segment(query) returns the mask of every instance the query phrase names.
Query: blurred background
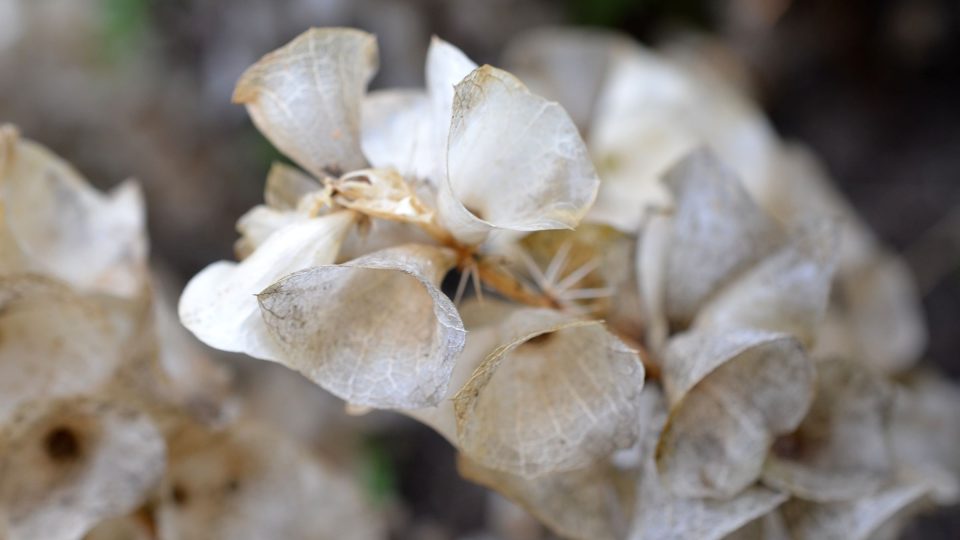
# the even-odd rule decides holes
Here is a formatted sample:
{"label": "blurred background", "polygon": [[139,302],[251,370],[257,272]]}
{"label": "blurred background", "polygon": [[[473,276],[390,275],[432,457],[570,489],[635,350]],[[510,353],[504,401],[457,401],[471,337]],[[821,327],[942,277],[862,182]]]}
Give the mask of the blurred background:
{"label": "blurred background", "polygon": [[[180,284],[212,261],[232,257],[235,219],[261,200],[266,170],[279,155],[253,128],[243,109],[229,102],[234,83],[246,66],[311,26],[355,26],[378,34],[382,65],[372,87],[422,86],[424,55],[432,33],[454,43],[480,63],[497,63],[503,44],[522,30],[543,25],[574,24],[616,28],[650,45],[677,31],[697,30],[717,35],[739,56],[753,82],[756,96],[782,136],[804,142],[823,158],[839,186],[880,237],[906,257],[921,289],[931,336],[925,362],[960,380],[960,1],[943,0],[566,0],[0,0],[0,122],[11,122],[76,165],[93,184],[106,189],[133,175],[142,182],[147,196],[153,259]],[[389,517],[396,538],[482,538],[481,528],[516,538],[545,538],[541,530],[505,502],[459,479],[450,447],[428,429],[384,412],[348,419],[336,401],[282,368],[226,358],[262,415],[307,439],[331,459],[349,462]],[[908,530],[906,538],[960,538],[960,517],[955,507],[921,520]]]}

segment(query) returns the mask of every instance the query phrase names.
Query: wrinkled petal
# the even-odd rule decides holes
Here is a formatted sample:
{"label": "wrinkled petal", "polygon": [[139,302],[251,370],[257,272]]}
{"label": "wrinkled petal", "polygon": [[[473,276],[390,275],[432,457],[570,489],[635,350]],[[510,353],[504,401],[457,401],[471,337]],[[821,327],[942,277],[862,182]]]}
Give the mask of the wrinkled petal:
{"label": "wrinkled petal", "polygon": [[14,422],[0,437],[0,514],[6,517],[10,540],[43,538],[71,540],[80,537],[102,520],[128,513],[140,505],[150,488],[160,479],[164,465],[164,441],[154,424],[140,411],[111,403],[77,400],[50,403],[44,406],[28,405],[21,409]]}
{"label": "wrinkled petal", "polygon": [[794,430],[803,418],[811,402],[814,384],[814,367],[796,340],[787,335],[749,330],[692,332],[672,339],[664,356],[663,381],[671,407],[670,418],[659,443],[657,461],[662,482],[677,495],[689,497],[731,497],[758,479],[765,458],[775,436]]}
{"label": "wrinkled petal", "polygon": [[146,281],[146,249],[143,197],[139,186],[131,181],[125,182],[106,195],[95,190],[68,164],[40,145],[16,138],[15,132],[7,130],[4,135],[11,150],[0,174],[0,216],[6,219],[0,223],[0,246],[14,240],[33,270],[59,278],[83,289],[105,292],[124,297],[133,297],[141,291]]}
{"label": "wrinkled petal", "polygon": [[438,288],[443,277],[456,261],[450,250],[420,245],[407,245],[376,252],[341,265],[318,266],[288,276],[261,292],[258,298],[266,325],[282,353],[282,362],[350,403],[382,408],[414,408],[434,405],[444,396],[456,358],[464,346],[465,330],[454,305]]}
{"label": "wrinkled petal", "polygon": [[551,310],[521,309],[503,323],[503,344],[488,356],[454,398],[460,449],[467,457],[485,467],[526,477],[584,468],[617,449],[631,445],[636,438],[638,396],[643,385],[644,371],[638,356],[597,322],[579,321]]}
{"label": "wrinkled petal", "polygon": [[438,195],[439,212],[448,229],[460,240],[467,243],[479,243],[492,228],[528,231],[574,227],[594,201],[599,182],[582,140],[573,122],[561,107],[529,92],[520,81],[508,73],[489,66],[484,66],[474,71],[456,86],[447,156],[447,178]]}
{"label": "wrinkled petal", "polygon": [[[442,171],[442,153],[434,153],[437,143],[432,139],[434,132],[431,120],[431,101],[422,90],[382,90],[370,93],[364,101],[362,113],[363,124],[362,141],[364,153],[373,167],[395,167],[405,178],[428,179],[435,181],[437,170]],[[448,133],[449,114],[443,124],[443,133]],[[458,80],[450,83],[452,100],[452,87]],[[464,74],[470,73],[471,67]]]}
{"label": "wrinkled petal", "polygon": [[278,149],[319,178],[331,173],[335,175],[366,166],[361,148],[360,129],[362,100],[368,83],[378,68],[378,52],[375,38],[370,34],[352,29],[329,28],[308,30],[283,47],[265,56],[241,75],[234,93],[233,102],[245,105],[255,125]]}
{"label": "wrinkled petal", "polygon": [[342,241],[353,222],[353,212],[336,212],[329,215],[297,222],[287,226],[269,236],[257,250],[240,263],[221,261],[207,267],[189,282],[181,297],[178,310],[181,322],[204,343],[218,349],[234,352],[241,352],[261,359],[280,360],[280,350],[269,335],[260,313],[255,295],[284,276],[311,266],[333,262]]}
{"label": "wrinkled petal", "polygon": [[734,175],[709,152],[702,149],[688,155],[667,173],[665,181],[675,198],[676,207],[672,219],[671,244],[666,255],[665,312],[669,319],[682,324],[690,322],[698,310],[708,298],[740,273],[752,266],[779,245],[782,234],[778,225],[753,202]]}
{"label": "wrinkled petal", "polygon": [[363,501],[358,487],[348,478],[340,475],[315,458],[306,450],[280,434],[253,423],[243,422],[221,432],[212,432],[196,425],[185,425],[170,441],[170,465],[163,482],[157,522],[159,540],[198,540],[212,538],[239,540],[255,540],[270,538],[297,540],[344,539],[357,540],[383,538],[381,520]]}
{"label": "wrinkled petal", "polygon": [[882,486],[893,472],[893,461],[887,438],[887,432],[892,394],[885,382],[855,363],[842,361],[825,361],[817,364],[817,394],[809,412],[796,431],[778,440],[764,468],[763,482],[807,500],[822,502],[851,499],[868,495]]}
{"label": "wrinkled petal", "polygon": [[700,328],[744,327],[792,334],[808,347],[814,340],[815,332],[827,308],[835,260],[836,229],[828,222],[803,229],[792,241],[749,270],[709,301],[697,315],[693,326]]}
{"label": "wrinkled petal", "polygon": [[434,210],[421,201],[414,186],[409,183],[393,168],[386,169],[366,169],[353,172],[330,182],[336,193],[333,199],[341,206],[355,210],[371,217],[420,224],[434,224]]}
{"label": "wrinkled petal", "polygon": [[593,110],[602,88],[613,57],[631,50],[634,46],[629,37],[605,30],[564,28],[535,28],[523,33],[505,46],[504,57],[505,65],[536,93],[561,104],[581,130],[586,130],[593,117]]}
{"label": "wrinkled petal", "polygon": [[125,327],[115,320],[108,306],[93,297],[80,295],[61,283],[37,276],[0,278],[0,426],[25,401],[41,398],[50,399],[97,393],[114,378],[124,362]]}

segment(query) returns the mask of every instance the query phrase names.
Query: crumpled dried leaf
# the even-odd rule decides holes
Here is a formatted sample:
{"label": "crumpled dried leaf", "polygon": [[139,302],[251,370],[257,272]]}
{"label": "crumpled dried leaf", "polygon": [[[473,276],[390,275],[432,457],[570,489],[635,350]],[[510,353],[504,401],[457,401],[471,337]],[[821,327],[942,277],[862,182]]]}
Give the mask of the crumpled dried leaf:
{"label": "crumpled dried leaf", "polygon": [[78,294],[63,283],[33,275],[0,278],[0,426],[24,402],[39,398],[50,399],[97,393],[115,377],[126,359],[124,346],[127,335],[125,325],[118,323],[106,304],[96,297]]}
{"label": "crumpled dried leaf", "polygon": [[657,463],[661,479],[668,488],[679,496],[728,498],[740,492],[759,478],[765,457],[776,435],[793,431],[803,418],[813,397],[814,367],[795,338],[784,334],[743,329],[739,330],[703,330],[686,333],[672,339],[667,347],[662,365],[664,387],[670,403],[670,418],[661,437],[657,452]]}
{"label": "crumpled dried leaf", "polygon": [[72,540],[81,536],[102,520],[128,513],[140,505],[149,490],[160,479],[164,467],[165,451],[163,438],[149,418],[137,410],[115,403],[85,400],[69,400],[43,403],[29,403],[19,410],[15,419],[0,436],[0,513],[7,521],[7,532],[9,540],[38,538]]}
{"label": "crumpled dried leaf", "polygon": [[734,175],[710,152],[702,148],[689,154],[669,170],[664,180],[675,198],[675,210],[672,216],[669,246],[666,257],[664,310],[669,320],[682,325],[690,322],[707,299],[724,285],[762,259],[781,243],[782,233],[777,223],[755,204]]}
{"label": "crumpled dried leaf", "polygon": [[157,515],[158,539],[163,540],[227,539],[234,540],[281,538],[293,540],[344,539],[375,539],[383,536],[381,520],[364,502],[358,488],[349,478],[339,475],[291,440],[258,424],[241,422],[222,432],[213,432],[196,425],[186,424],[171,439],[169,445],[170,464],[162,484],[162,494]]}
{"label": "crumpled dried leaf", "polygon": [[682,497],[670,491],[659,474],[654,459],[654,450],[667,417],[666,406],[659,388],[652,384],[644,388],[650,412],[646,416],[649,427],[645,434],[641,449],[643,463],[639,478],[633,521],[629,536],[631,540],[689,539],[718,540],[747,523],[775,509],[787,499],[787,495],[770,489],[758,486],[748,487],[728,498],[719,499]]}
{"label": "crumpled dried leaf", "polygon": [[518,79],[506,72],[489,66],[484,66],[475,70],[456,86],[447,155],[447,177],[438,194],[438,210],[442,221],[453,235],[465,243],[480,243],[492,228],[528,231],[574,227],[580,220],[594,201],[599,182],[582,139],[566,112],[557,104],[530,93]]}
{"label": "crumpled dried leaf", "polygon": [[778,440],[764,467],[763,481],[767,484],[789,492],[805,500],[823,502],[854,499],[874,492],[887,482],[893,472],[893,461],[887,438],[892,393],[888,385],[880,378],[852,362],[836,360],[818,362],[817,367],[817,393],[807,415],[796,431]]}
{"label": "crumpled dried leaf", "polygon": [[554,27],[534,29],[524,32],[507,44],[503,55],[505,65],[536,93],[561,104],[583,132],[588,128],[593,118],[593,111],[606,79],[609,68],[616,55],[629,53],[635,46],[631,39],[618,33],[603,30]]}
{"label": "crumpled dried leaf", "polygon": [[643,384],[644,370],[638,356],[596,321],[581,321],[555,311],[542,309],[519,309],[503,323],[501,345],[488,356],[454,398],[459,446],[463,453],[481,466],[529,478],[553,472],[570,471],[588,466],[616,450],[633,444],[639,429],[637,419],[638,397]]}
{"label": "crumpled dried leaf", "polygon": [[204,343],[221,350],[240,352],[265,360],[280,360],[281,351],[270,336],[261,316],[255,295],[285,275],[319,264],[328,264],[334,261],[340,245],[355,218],[351,211],[339,211],[316,218],[295,222],[270,235],[258,249],[240,263],[221,261],[208,266],[188,283],[180,299],[178,311],[181,322]]}
{"label": "crumpled dried leaf", "polygon": [[808,347],[813,343],[816,330],[827,308],[836,256],[836,229],[831,222],[822,222],[803,229],[783,247],[747,271],[707,302],[697,315],[693,326],[699,328],[745,327],[787,333],[797,338]]}
{"label": "crumpled dried leaf", "polygon": [[384,250],[338,265],[317,266],[289,275],[258,294],[264,322],[282,354],[281,361],[349,403],[382,408],[414,408],[434,405],[444,396],[456,358],[464,347],[465,331],[454,304],[438,288],[443,277],[455,263],[455,256],[449,249],[418,245],[407,245]]}
{"label": "crumpled dried leaf", "polygon": [[234,93],[232,101],[245,105],[255,125],[277,148],[319,178],[329,173],[336,175],[367,166],[362,152],[360,135],[361,105],[367,84],[378,68],[378,51],[374,36],[357,30],[341,28],[314,28],[302,34],[285,46],[265,56],[241,75]]}
{"label": "crumpled dried leaf", "polygon": [[793,540],[866,540],[872,537],[890,521],[896,519],[922,499],[929,489],[925,484],[904,479],[898,479],[873,494],[850,501],[829,503],[816,503],[793,498],[781,507],[781,511]]}
{"label": "crumpled dried leaf", "polygon": [[4,247],[3,260],[10,256],[6,252],[13,242],[22,254],[20,269],[6,261],[0,262],[0,269],[40,272],[63,280],[82,289],[108,293],[122,297],[134,297],[142,292],[146,282],[146,257],[147,243],[145,235],[144,204],[139,186],[131,181],[125,182],[106,195],[95,190],[68,164],[40,145],[18,137],[15,130],[9,127],[0,134],[0,145],[8,148],[0,174],[0,247]]}

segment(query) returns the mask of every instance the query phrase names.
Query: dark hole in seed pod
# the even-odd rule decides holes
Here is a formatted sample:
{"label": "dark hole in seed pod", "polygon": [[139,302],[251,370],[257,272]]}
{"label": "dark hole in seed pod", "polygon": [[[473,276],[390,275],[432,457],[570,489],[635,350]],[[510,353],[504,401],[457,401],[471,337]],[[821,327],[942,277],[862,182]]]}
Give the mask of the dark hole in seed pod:
{"label": "dark hole in seed pod", "polygon": [[179,484],[173,484],[171,491],[171,498],[174,503],[179,506],[183,506],[188,502],[189,498],[189,494],[183,486]]}
{"label": "dark hole in seed pod", "polygon": [[775,441],[772,448],[772,452],[777,456],[784,459],[795,460],[799,460],[803,455],[805,447],[804,441],[802,437],[798,432],[778,437]]}
{"label": "dark hole in seed pod", "polygon": [[44,445],[48,456],[55,462],[65,462],[77,459],[81,453],[81,444],[77,435],[71,428],[63,426],[58,426],[51,430],[45,438]]}

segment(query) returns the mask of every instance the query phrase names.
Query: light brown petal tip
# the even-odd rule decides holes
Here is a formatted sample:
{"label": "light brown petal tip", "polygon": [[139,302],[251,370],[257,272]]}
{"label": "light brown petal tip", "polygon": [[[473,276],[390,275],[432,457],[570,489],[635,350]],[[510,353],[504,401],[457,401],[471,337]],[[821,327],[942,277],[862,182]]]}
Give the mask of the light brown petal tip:
{"label": "light brown petal tip", "polygon": [[341,265],[319,266],[290,275],[265,289],[258,297],[264,321],[282,353],[282,362],[350,403],[381,408],[416,408],[434,405],[444,397],[454,364],[464,345],[465,331],[453,302],[438,289],[440,281],[455,262],[453,253],[446,249],[413,244],[379,251]]}
{"label": "light brown petal tip", "polygon": [[245,104],[254,124],[280,150],[313,174],[322,177],[328,173],[333,175],[364,167],[366,163],[361,150],[360,127],[361,105],[367,84],[377,70],[378,53],[375,36],[358,30],[341,28],[309,29],[283,47],[265,56],[242,75],[234,92],[233,102]]}
{"label": "light brown petal tip", "polygon": [[454,398],[460,447],[464,454],[482,466],[525,477],[584,468],[617,450],[633,444],[640,429],[638,420],[639,395],[643,385],[644,369],[637,353],[606,331],[601,323],[577,320],[550,310],[522,309],[503,323],[509,333],[501,346],[490,354]]}

